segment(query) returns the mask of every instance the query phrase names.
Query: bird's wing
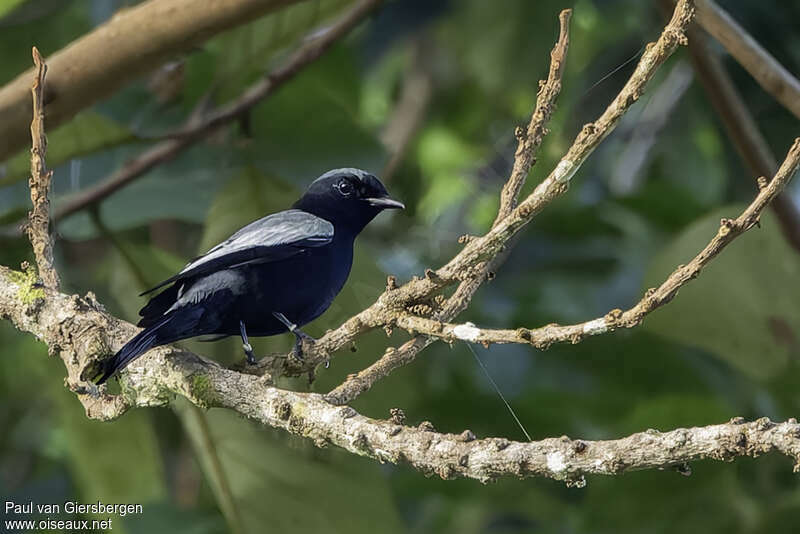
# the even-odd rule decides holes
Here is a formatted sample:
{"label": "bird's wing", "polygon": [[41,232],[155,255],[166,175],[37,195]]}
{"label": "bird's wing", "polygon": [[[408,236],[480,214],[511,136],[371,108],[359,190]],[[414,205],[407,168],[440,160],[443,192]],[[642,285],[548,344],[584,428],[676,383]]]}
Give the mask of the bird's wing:
{"label": "bird's wing", "polygon": [[142,296],[176,281],[246,264],[272,262],[281,260],[297,254],[310,247],[320,247],[328,244],[333,240],[334,228],[330,222],[301,210],[293,209],[266,216],[244,227],[203,255],[191,261],[180,272],[141,294]]}

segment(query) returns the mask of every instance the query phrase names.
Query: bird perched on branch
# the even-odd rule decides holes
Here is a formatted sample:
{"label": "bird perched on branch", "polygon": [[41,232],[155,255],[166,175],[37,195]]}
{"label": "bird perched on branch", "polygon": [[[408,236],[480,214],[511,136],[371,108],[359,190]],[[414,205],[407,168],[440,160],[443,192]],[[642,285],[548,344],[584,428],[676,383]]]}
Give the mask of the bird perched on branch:
{"label": "bird perched on branch", "polygon": [[403,203],[390,198],[385,187],[374,175],[359,169],[343,168],[327,172],[314,181],[291,209],[266,216],[244,227],[203,255],[191,261],[180,272],[147,291],[142,296],[168,285],[139,311],[141,319],[137,325],[145,327],[104,364],[98,384],[102,383],[150,348],[201,335],[240,335],[248,363],[256,362],[247,336],[269,336],[290,331],[296,336],[295,352],[300,358],[303,339],[314,340],[298,329],[322,314],[330,305],[347,280],[352,265],[354,240],[369,222],[385,209],[404,209]]}

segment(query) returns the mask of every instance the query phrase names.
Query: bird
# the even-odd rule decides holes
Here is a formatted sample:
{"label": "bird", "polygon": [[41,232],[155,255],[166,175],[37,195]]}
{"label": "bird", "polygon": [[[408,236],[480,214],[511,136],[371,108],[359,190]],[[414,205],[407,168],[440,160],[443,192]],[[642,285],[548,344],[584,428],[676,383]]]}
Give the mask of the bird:
{"label": "bird", "polygon": [[374,174],[355,168],[341,168],[326,172],[313,181],[301,197],[287,210],[268,215],[245,226],[205,253],[189,262],[181,271],[139,295],[144,296],[163,288],[139,312],[139,326],[144,328],[101,366],[96,384],[102,384],[151,348],[189,338],[212,335],[215,339],[239,335],[248,363],[257,363],[248,337],[271,336],[291,331],[295,336],[295,354],[302,359],[302,340],[314,340],[299,328],[314,320],[326,311],[345,284],[351,270],[355,238],[378,214],[387,209],[405,209],[404,204],[390,197],[385,187]]}

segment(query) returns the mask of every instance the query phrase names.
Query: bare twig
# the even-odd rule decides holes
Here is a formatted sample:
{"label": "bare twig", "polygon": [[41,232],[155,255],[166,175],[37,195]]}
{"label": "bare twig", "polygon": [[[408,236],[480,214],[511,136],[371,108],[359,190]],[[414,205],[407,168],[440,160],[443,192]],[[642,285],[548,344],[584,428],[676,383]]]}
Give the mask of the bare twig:
{"label": "bare twig", "polygon": [[128,162],[123,167],[95,186],[82,191],[63,203],[55,212],[54,219],[59,220],[100,201],[127,185],[158,165],[176,157],[187,148],[243,115],[327,51],[334,43],[345,35],[368,15],[383,0],[362,0],[336,23],[323,32],[316,31],[312,33],[313,37],[297,50],[285,63],[245,90],[238,98],[198,120],[192,117],[183,128],[171,134],[172,138],[159,143]]}
{"label": "bare twig", "polygon": [[546,127],[555,108],[555,102],[561,90],[561,81],[566,61],[566,56],[569,43],[569,21],[572,13],[572,9],[565,9],[559,14],[560,30],[558,41],[551,52],[551,58],[548,76],[546,81],[541,82],[536,106],[526,129],[519,127],[515,133],[518,144],[510,177],[501,191],[500,206],[493,227],[509,215],[517,205],[518,196],[535,161],[537,151],[547,132]]}
{"label": "bare twig", "polygon": [[[89,374],[94,362],[120,347],[138,329],[108,314],[91,294],[83,298],[45,289],[35,289],[35,276],[0,267],[0,315],[10,318],[19,330],[30,332],[51,347],[57,347],[67,370],[66,384],[77,394],[89,417],[106,420],[118,417],[130,408],[165,405],[178,393],[199,407],[226,407],[254,420],[313,440],[319,446],[332,444],[354,453],[384,462],[405,463],[418,470],[447,479],[465,477],[486,482],[502,476],[524,477],[539,476],[562,480],[570,484],[582,484],[584,475],[616,475],[631,470],[662,468],[706,458],[727,461],[740,456],[755,456],[774,451],[800,462],[800,426],[794,419],[777,425],[765,418],[747,424],[739,417],[725,424],[660,432],[651,430],[616,440],[586,441],[563,437],[523,443],[497,438],[477,439],[470,430],[457,434],[437,433],[428,425],[417,428],[362,416],[350,407],[331,406],[320,394],[287,391],[272,386],[262,378],[230,371],[197,355],[167,346],[157,347],[131,365],[124,379],[125,395],[94,394],[83,386],[82,375]],[[42,292],[33,298],[31,291]]]}
{"label": "bare twig", "polygon": [[40,277],[47,288],[57,289],[59,285],[59,278],[54,266],[53,249],[49,226],[50,220],[50,206],[49,197],[52,175],[52,171],[47,170],[45,160],[47,144],[44,126],[44,97],[47,66],[36,47],[32,47],[33,60],[36,67],[36,75],[31,88],[33,118],[30,127],[32,141],[31,158],[31,171],[29,185],[33,209],[29,214],[26,230],[34,252]]}
{"label": "bare twig", "polygon": [[737,237],[758,223],[761,213],[780,193],[790,181],[800,166],[800,138],[797,138],[789,150],[785,160],[772,180],[768,184],[765,178],[759,178],[760,192],[749,206],[735,219],[722,219],[719,230],[706,247],[687,264],[679,266],[658,288],[651,288],[637,304],[624,312],[618,309],[611,311],[603,317],[577,324],[565,326],[554,324],[535,329],[481,329],[470,323],[456,325],[408,314],[401,315],[396,321],[396,325],[407,330],[452,342],[458,340],[480,343],[515,343],[530,344],[543,350],[554,343],[566,342],[577,343],[588,337],[612,331],[619,328],[631,328],[640,325],[647,314],[671,301],[683,286],[698,276],[703,268]]}
{"label": "bare twig", "polygon": [[[698,27],[690,27],[689,32],[689,50],[694,67],[712,105],[721,119],[729,137],[752,174],[756,176],[768,176],[773,174],[777,167],[777,161],[746,104],[731,80],[717,54],[708,47],[708,37]],[[796,250],[800,252],[800,213],[798,207],[788,194],[780,194],[770,206],[777,216],[784,237]],[[666,8],[671,5],[671,0],[662,0],[662,6]]]}
{"label": "bare twig", "polygon": [[[679,0],[671,19],[656,42],[649,44],[629,80],[598,120],[593,123],[585,125],[565,155],[546,179],[540,183],[528,197],[505,217],[496,221],[490,232],[482,237],[470,240],[461,252],[443,267],[422,279],[415,279],[394,291],[385,293],[375,304],[357,316],[359,329],[353,329],[349,321],[332,335],[348,344],[355,336],[372,327],[387,324],[404,314],[403,310],[410,303],[429,298],[434,293],[455,282],[468,282],[469,286],[461,286],[451,299],[453,309],[463,309],[482,280],[476,278],[479,274],[491,272],[499,257],[507,252],[509,242],[543,207],[566,191],[572,176],[599,144],[615,127],[622,116],[640,96],[660,65],[672,54],[679,44],[686,44],[685,32],[694,15],[693,3],[688,0]],[[412,361],[418,352],[431,342],[423,339],[414,339],[396,351],[389,351],[373,365],[352,376],[325,397],[333,403],[346,403],[368,389],[379,379],[398,367]],[[520,165],[524,177],[530,169]],[[511,192],[521,186],[515,184],[508,188]],[[514,198],[507,193],[506,198]]]}
{"label": "bare twig", "polygon": [[[53,127],[69,119],[79,111],[108,96],[129,82],[157,67],[172,56],[191,49],[216,34],[291,4],[300,0],[219,0],[211,3],[206,0],[149,0],[120,11],[107,22],[49,57],[50,75],[45,101],[48,107],[48,127]],[[27,71],[0,89],[0,162],[25,146],[22,132],[30,115],[28,92],[36,71]]]}
{"label": "bare twig", "polygon": [[391,151],[391,156],[383,168],[380,175],[384,182],[389,182],[406,156],[407,151],[415,135],[423,123],[433,92],[433,86],[431,62],[431,42],[432,38],[426,31],[416,37],[411,46],[411,65],[404,77],[398,101],[381,136],[383,143]]}
{"label": "bare twig", "polygon": [[697,0],[697,21],[704,29],[718,40],[723,46],[753,77],[760,86],[800,120],[800,81],[787,70],[724,10],[712,0]]}

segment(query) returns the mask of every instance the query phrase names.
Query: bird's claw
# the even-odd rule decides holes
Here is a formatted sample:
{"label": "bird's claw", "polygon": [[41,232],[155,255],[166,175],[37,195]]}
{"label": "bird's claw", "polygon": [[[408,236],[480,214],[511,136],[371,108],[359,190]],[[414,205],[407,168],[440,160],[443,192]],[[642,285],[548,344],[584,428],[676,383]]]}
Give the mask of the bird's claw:
{"label": "bird's claw", "polygon": [[301,362],[305,361],[304,360],[303,351],[303,341],[307,342],[312,345],[316,343],[316,339],[309,335],[303,332],[296,328],[294,332],[296,339],[294,349],[292,353],[295,358]]}
{"label": "bird's claw", "polygon": [[246,356],[246,360],[249,365],[254,365],[258,362],[254,355],[252,347],[248,342],[242,345]]}

